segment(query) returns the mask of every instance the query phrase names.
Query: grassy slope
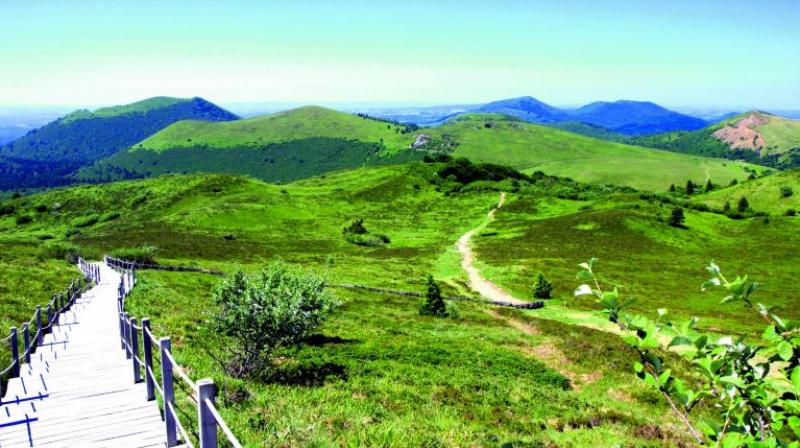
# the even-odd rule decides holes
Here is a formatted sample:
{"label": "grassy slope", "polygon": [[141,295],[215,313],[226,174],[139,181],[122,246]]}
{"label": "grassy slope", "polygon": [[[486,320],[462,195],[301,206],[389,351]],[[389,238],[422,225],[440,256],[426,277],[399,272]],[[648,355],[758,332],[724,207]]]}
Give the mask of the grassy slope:
{"label": "grassy slope", "polygon": [[[753,209],[773,214],[784,214],[788,209],[800,210],[800,170],[794,170],[781,172],[723,189],[712,191],[695,199],[715,208],[722,208],[727,201],[734,209],[739,200],[744,195]],[[782,187],[789,187],[793,194],[788,197],[782,196],[781,191]]]}
{"label": "grassy slope", "polygon": [[225,123],[213,123],[198,121],[185,121],[176,123],[133,147],[132,151],[144,150],[159,151],[182,146],[207,146],[215,148],[230,148],[257,147],[269,144],[318,137],[337,138],[384,144],[388,150],[393,151],[408,148],[414,136],[400,134],[394,130],[399,128],[390,124],[314,106],[310,106],[284,112]]}
{"label": "grassy slope", "polygon": [[[622,185],[651,190],[666,190],[671,183],[682,184],[689,180],[704,183],[709,176],[716,182],[728,182],[734,178],[743,179],[748,175],[744,170],[745,164],[685,155],[604,141],[574,134],[543,126],[513,121],[497,115],[466,115],[436,129],[437,133],[449,135],[460,143],[454,154],[474,160],[511,165],[519,169],[530,171],[541,170],[549,174],[566,176],[586,182]],[[484,127],[486,122],[493,123],[491,128]]]}
{"label": "grassy slope", "polygon": [[[544,311],[512,312],[514,320],[530,322],[533,334],[525,334],[478,304],[462,304],[462,321],[435,321],[417,316],[418,301],[370,294],[340,292],[348,304],[322,329],[331,342],[303,347],[294,359],[304,367],[302,376],[286,370],[284,381],[246,384],[251,399],[225,409],[238,432],[253,445],[266,441],[267,446],[354,445],[416,446],[433,443],[445,446],[555,443],[561,445],[674,445],[672,423],[662,424],[667,440],[648,440],[648,422],[671,421],[662,402],[629,374],[631,356],[615,337],[535,317],[548,316],[568,322],[570,310],[590,308],[591,304],[549,302]],[[459,235],[478,224],[498,198],[494,191],[445,196],[428,183],[433,167],[419,164],[340,172],[282,186],[223,175],[174,176],[58,190],[15,200],[19,213],[35,216],[33,223],[17,227],[12,216],[0,219],[0,246],[33,241],[45,233],[59,237],[82,218],[111,209],[121,212],[121,217],[84,227],[74,241],[97,254],[116,247],[150,243],[160,247],[159,259],[230,270],[240,267],[250,271],[277,256],[326,273],[331,280],[422,291],[425,273],[458,273],[458,260],[449,250]],[[758,220],[733,221],[718,215],[689,213],[687,230],[670,229],[654,217],[669,213],[629,195],[594,201],[572,201],[517,193],[475,242],[480,265],[491,279],[524,297],[532,274],[541,269],[553,280],[561,298],[571,295],[577,263],[593,255],[602,257],[601,273],[641,299],[637,309],[651,311],[666,302],[678,315],[699,314],[705,327],[750,331],[753,320],[739,309],[717,306],[717,296],[702,296],[691,287],[704,280],[703,263],[714,256],[728,272],[748,272],[767,283],[762,294],[768,304],[781,300],[790,313],[799,297],[783,285],[791,284],[800,220],[776,219],[766,226]],[[151,315],[159,332],[172,334],[181,360],[190,364],[194,375],[213,375],[229,394],[237,382],[225,377],[200,348],[203,313],[210,310],[209,291],[216,278],[201,275],[146,272],[130,303],[137,315]],[[365,248],[345,243],[340,230],[355,217],[364,217],[369,230],[386,234],[393,240],[387,247]],[[553,369],[581,388],[563,392]],[[48,205],[56,211],[36,215],[36,205]]]}

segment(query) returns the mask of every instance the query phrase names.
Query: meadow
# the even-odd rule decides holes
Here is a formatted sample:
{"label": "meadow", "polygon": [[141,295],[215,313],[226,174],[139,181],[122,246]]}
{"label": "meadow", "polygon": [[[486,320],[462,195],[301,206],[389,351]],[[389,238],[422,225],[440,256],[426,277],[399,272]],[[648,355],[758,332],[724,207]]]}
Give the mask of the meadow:
{"label": "meadow", "polygon": [[[423,293],[426,274],[434,273],[448,295],[469,293],[454,244],[460,235],[482,223],[503,190],[509,201],[472,241],[482,274],[522,299],[529,298],[533,275],[541,269],[555,285],[557,295],[540,310],[515,310],[472,301],[458,301],[458,318],[439,319],[419,315],[420,299],[333,288],[344,304],[318,332],[295,349],[284,352],[276,371],[257,381],[243,381],[228,375],[216,356],[223,341],[205,326],[215,307],[210,294],[219,277],[206,274],[139,271],[139,282],[128,302],[131,314],[150,317],[157,333],[172,335],[177,358],[196,377],[211,376],[220,387],[225,417],[248,446],[675,446],[688,445],[688,439],[659,394],[630,373],[635,352],[604,327],[592,301],[572,299],[578,262],[598,256],[603,278],[639,299],[633,310],[651,313],[664,306],[678,317],[700,316],[702,330],[754,336],[754,324],[742,309],[718,306],[719,296],[699,291],[705,263],[714,257],[728,272],[748,273],[765,283],[761,297],[794,318],[798,294],[790,289],[800,219],[777,216],[733,220],[721,214],[687,209],[686,229],[671,228],[664,222],[673,207],[626,188],[596,186],[539,174],[529,179],[478,180],[469,183],[438,175],[444,163],[416,163],[345,170],[282,185],[268,184],[252,178],[219,174],[169,175],[149,179],[57,189],[2,202],[0,245],[12,268],[1,272],[29,302],[4,305],[23,309],[8,319],[22,321],[35,302],[49,300],[48,287],[75,274],[75,268],[46,254],[46,244],[73,244],[78,252],[93,259],[118,248],[154,245],[158,262],[253,273],[277,257],[325,276],[331,285],[351,283]],[[371,234],[386,234],[390,242],[363,246],[347,240],[341,230],[360,217]],[[23,260],[28,260],[39,281],[23,281]],[[741,183],[735,188],[752,188],[778,175]],[[701,203],[726,189],[685,199]]]}

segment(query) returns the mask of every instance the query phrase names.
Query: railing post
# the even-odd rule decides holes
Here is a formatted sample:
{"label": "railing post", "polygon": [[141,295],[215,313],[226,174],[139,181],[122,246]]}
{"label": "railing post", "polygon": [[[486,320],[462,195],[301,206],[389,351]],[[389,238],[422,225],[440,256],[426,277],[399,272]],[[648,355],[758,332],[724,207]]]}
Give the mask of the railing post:
{"label": "railing post", "polygon": [[152,340],[148,334],[150,329],[150,323],[149,318],[142,318],[141,324],[142,328],[143,352],[145,367],[145,377],[147,396],[147,400],[151,401],[155,399],[153,378],[150,373],[153,369],[152,354]]}
{"label": "railing post", "polygon": [[133,370],[134,378],[134,383],[138,383],[142,381],[140,368],[140,364],[138,358],[139,351],[138,346],[138,333],[136,329],[136,324],[137,320],[135,317],[131,317],[129,327],[129,338],[131,346]]}
{"label": "railing post", "polygon": [[126,355],[126,359],[131,359],[130,331],[129,316],[127,312],[123,312],[123,335],[125,343]]}
{"label": "railing post", "polygon": [[173,366],[166,352],[171,352],[171,343],[169,338],[162,338],[159,340],[162,372],[162,385],[164,405],[165,425],[167,443],[167,447],[177,446],[176,416],[172,413],[170,404],[174,407],[173,370]]}
{"label": "railing post", "polygon": [[209,408],[209,401],[213,406],[215,399],[215,387],[212,379],[202,379],[197,382],[198,390],[198,430],[199,434],[200,448],[217,448],[217,424],[215,419]]}
{"label": "railing post", "polygon": [[125,341],[124,318],[124,313],[120,311],[118,312],[119,326],[120,332],[121,348],[124,349],[126,348]]}
{"label": "railing post", "polygon": [[36,308],[35,318],[37,325],[37,332],[38,336],[36,342],[37,346],[42,344],[44,335],[42,329],[43,327],[41,319],[41,305],[37,305]]}
{"label": "railing post", "polygon": [[46,310],[47,323],[46,326],[49,326],[48,331],[52,333],[52,327],[49,327],[52,320],[52,311],[51,306],[52,305],[48,304]]}
{"label": "railing post", "polygon": [[24,323],[22,329],[23,327],[23,338],[24,356],[26,364],[30,364],[30,332],[28,323]]}
{"label": "railing post", "polygon": [[10,332],[10,344],[11,352],[13,360],[12,363],[13,367],[11,371],[11,378],[19,377],[20,372],[19,357],[18,336],[16,327],[11,327]]}

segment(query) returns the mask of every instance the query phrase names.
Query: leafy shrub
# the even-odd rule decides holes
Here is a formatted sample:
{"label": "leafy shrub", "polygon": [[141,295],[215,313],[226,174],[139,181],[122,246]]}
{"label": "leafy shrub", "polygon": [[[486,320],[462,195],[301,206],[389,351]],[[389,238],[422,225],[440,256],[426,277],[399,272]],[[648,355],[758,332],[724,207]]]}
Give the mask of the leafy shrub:
{"label": "leafy shrub", "polygon": [[269,265],[257,276],[249,277],[240,271],[221,281],[214,289],[213,296],[219,309],[213,317],[211,329],[230,338],[224,348],[229,357],[224,361],[228,372],[237,377],[261,375],[268,372],[273,365],[272,360],[276,350],[298,344],[320,326],[339,305],[338,299],[326,289],[326,282],[318,276],[292,269],[279,261]]}
{"label": "leafy shrub", "polygon": [[0,216],[4,216],[14,214],[16,209],[13,205],[9,204],[4,204],[0,205]]}
{"label": "leafy shrub", "polygon": [[352,221],[350,225],[344,228],[342,232],[346,240],[349,242],[360,246],[371,247],[381,246],[390,243],[390,238],[383,234],[369,234],[368,230],[364,224],[363,219],[358,218]]}
{"label": "leafy shrub", "polygon": [[[638,351],[639,359],[633,364],[636,375],[659,392],[669,403],[672,411],[699,445],[721,447],[796,447],[800,431],[800,337],[800,321],[783,319],[773,313],[773,308],[754,302],[752,298],[760,285],[744,275],[729,281],[721,272],[719,266],[712,262],[707,268],[712,277],[701,286],[702,291],[716,287],[723,288],[726,294],[721,303],[739,303],[756,312],[766,323],[765,330],[756,335],[712,337],[694,329],[699,319],[693,317],[685,323],[670,322],[665,309],[658,309],[656,321],[639,315],[618,316],[624,341]],[[663,357],[659,336],[670,336],[668,347],[690,347],[678,352],[688,360],[697,381],[687,383],[675,375],[669,365],[670,359]],[[594,283],[594,288],[585,284],[576,289],[576,295],[592,294],[601,298],[605,295],[592,271],[594,260],[581,265],[579,276]],[[702,426],[698,428],[688,417],[694,412],[703,412]]]}
{"label": "leafy shrub", "polygon": [[43,213],[47,211],[48,210],[48,206],[44,204],[40,204],[35,207],[35,211],[39,213]]}
{"label": "leafy shrub", "polygon": [[107,212],[100,216],[99,221],[100,222],[106,222],[119,218],[121,215],[121,213],[116,211],[109,211],[111,212]]}
{"label": "leafy shrub", "polygon": [[794,209],[787,209],[784,214],[786,215],[784,216],[795,216],[797,215],[797,211]]}
{"label": "leafy shrub", "polygon": [[149,245],[144,245],[137,248],[119,248],[112,251],[111,256],[115,258],[142,264],[157,264],[155,260],[155,256],[157,252],[157,248]]}
{"label": "leafy shrub", "polygon": [[79,250],[76,245],[66,242],[57,242],[54,241],[45,243],[41,247],[41,256],[46,259],[57,259],[72,262],[76,260],[79,254]]}
{"label": "leafy shrub", "polygon": [[468,184],[472,182],[481,180],[490,181],[498,181],[508,179],[528,180],[529,177],[510,167],[500,165],[484,163],[480,164],[474,164],[466,158],[455,158],[446,163],[445,166],[436,173],[439,178],[452,180],[461,184]]}
{"label": "leafy shrub", "polygon": [[740,213],[744,213],[748,211],[750,207],[748,200],[743,195],[739,200],[737,204],[737,211]]}
{"label": "leafy shrub", "polygon": [[65,238],[69,238],[80,235],[82,233],[80,229],[72,227],[71,227],[66,230],[65,234]]}
{"label": "leafy shrub", "polygon": [[441,294],[441,290],[439,285],[432,275],[428,275],[427,282],[426,299],[420,309],[420,315],[427,315],[437,317],[448,317],[447,307]]}
{"label": "leafy shrub", "polygon": [[547,299],[552,298],[553,287],[551,282],[547,280],[542,272],[538,272],[535,277],[532,289],[534,298],[541,299]]}
{"label": "leafy shrub", "polygon": [[99,215],[95,214],[79,217],[72,220],[71,225],[80,228],[87,227],[91,226],[95,224],[99,221]]}
{"label": "leafy shrub", "polygon": [[28,215],[19,215],[21,216],[17,216],[15,221],[17,225],[22,225],[30,223],[34,220],[33,219],[32,217]]}
{"label": "leafy shrub", "polygon": [[783,198],[787,198],[792,196],[793,194],[793,189],[789,186],[782,186],[780,189],[780,197]]}
{"label": "leafy shrub", "polygon": [[677,207],[672,210],[669,220],[668,218],[668,224],[673,227],[680,228],[684,228],[684,222],[685,218],[683,208]]}
{"label": "leafy shrub", "polygon": [[359,218],[352,221],[351,224],[343,229],[343,234],[353,234],[360,235],[368,233],[368,229],[364,226],[363,219]]}

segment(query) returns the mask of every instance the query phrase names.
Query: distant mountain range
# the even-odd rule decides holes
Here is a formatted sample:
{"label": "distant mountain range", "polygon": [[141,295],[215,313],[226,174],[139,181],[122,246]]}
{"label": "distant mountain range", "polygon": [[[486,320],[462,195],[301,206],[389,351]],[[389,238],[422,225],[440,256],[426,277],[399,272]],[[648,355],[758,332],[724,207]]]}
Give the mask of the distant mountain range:
{"label": "distant mountain range", "polygon": [[188,120],[222,121],[235,120],[239,117],[201,98],[186,99],[163,97],[155,97],[127,105],[103,108],[94,111],[80,110],[70,113],[15,140],[0,147],[0,187],[10,184],[16,187],[31,187],[52,186],[71,182],[64,177],[81,166],[111,155],[136,143],[177,121]]}
{"label": "distant mountain range", "polygon": [[669,110],[651,102],[623,100],[611,102],[594,102],[576,109],[559,108],[548,104],[529,96],[491,102],[483,105],[471,106],[461,106],[461,109],[447,114],[435,115],[436,112],[446,108],[422,108],[417,115],[408,114],[386,113],[377,115],[403,122],[411,122],[423,125],[433,125],[440,124],[462,113],[497,113],[513,116],[531,123],[552,125],[568,122],[581,123],[624,135],[644,135],[681,130],[696,130],[707,126],[710,122],[699,118]]}

